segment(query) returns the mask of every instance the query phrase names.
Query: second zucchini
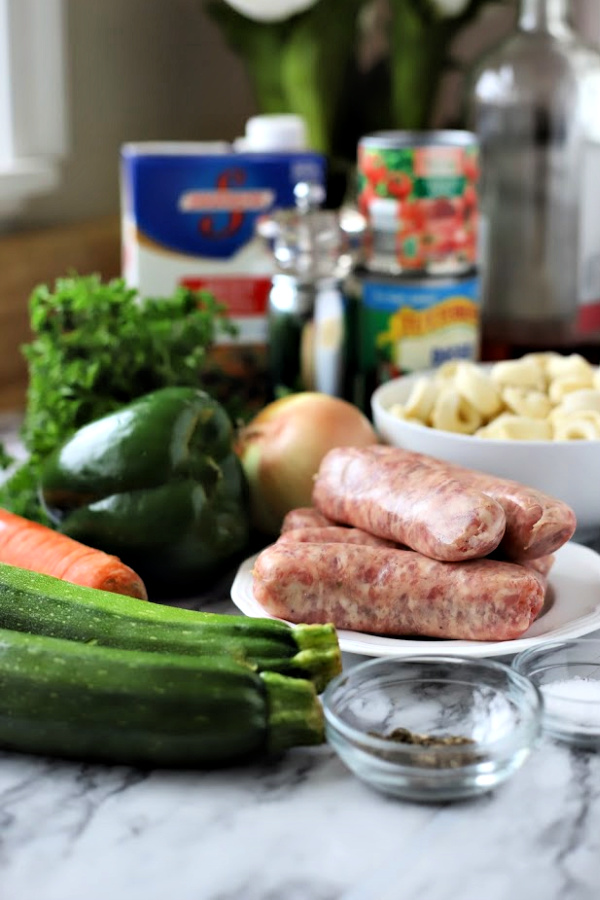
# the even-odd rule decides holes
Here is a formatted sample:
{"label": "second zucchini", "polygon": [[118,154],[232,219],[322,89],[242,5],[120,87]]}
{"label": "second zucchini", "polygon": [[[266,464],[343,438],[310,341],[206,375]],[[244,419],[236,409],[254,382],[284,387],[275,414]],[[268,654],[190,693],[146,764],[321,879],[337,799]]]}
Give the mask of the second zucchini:
{"label": "second zucchini", "polygon": [[123,649],[169,652],[200,657],[228,656],[250,665],[259,671],[268,671],[312,680],[318,692],[341,670],[341,654],[335,628],[331,625],[289,625],[278,620],[203,612],[150,603],[119,595],[71,584],[56,578],[0,563],[0,627],[30,633]]}

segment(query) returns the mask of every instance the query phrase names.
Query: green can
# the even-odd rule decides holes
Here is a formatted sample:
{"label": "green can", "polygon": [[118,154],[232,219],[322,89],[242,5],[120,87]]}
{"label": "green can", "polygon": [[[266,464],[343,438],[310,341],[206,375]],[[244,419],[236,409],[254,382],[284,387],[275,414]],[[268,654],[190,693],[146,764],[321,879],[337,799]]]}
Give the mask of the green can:
{"label": "green can", "polygon": [[421,278],[383,275],[365,271],[357,272],[346,284],[348,303],[348,326],[351,331],[346,390],[347,397],[365,411],[369,410],[371,393],[382,383],[400,375],[436,367],[449,360],[456,359],[476,360],[479,356],[480,330],[480,281],[477,270],[464,275],[444,278],[427,276]]}

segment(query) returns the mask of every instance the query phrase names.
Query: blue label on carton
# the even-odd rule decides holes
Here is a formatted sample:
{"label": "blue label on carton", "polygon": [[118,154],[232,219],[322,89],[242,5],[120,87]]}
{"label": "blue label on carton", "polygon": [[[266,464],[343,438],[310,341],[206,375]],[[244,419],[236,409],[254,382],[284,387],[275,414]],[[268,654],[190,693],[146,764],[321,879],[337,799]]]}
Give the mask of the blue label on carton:
{"label": "blue label on carton", "polygon": [[231,257],[252,240],[257,219],[276,208],[295,207],[294,188],[299,181],[325,182],[325,158],[318,153],[236,153],[215,155],[158,153],[148,154],[129,151],[126,146],[123,150],[123,173],[129,215],[133,217],[139,233],[147,240],[165,249],[190,256],[225,260]]}

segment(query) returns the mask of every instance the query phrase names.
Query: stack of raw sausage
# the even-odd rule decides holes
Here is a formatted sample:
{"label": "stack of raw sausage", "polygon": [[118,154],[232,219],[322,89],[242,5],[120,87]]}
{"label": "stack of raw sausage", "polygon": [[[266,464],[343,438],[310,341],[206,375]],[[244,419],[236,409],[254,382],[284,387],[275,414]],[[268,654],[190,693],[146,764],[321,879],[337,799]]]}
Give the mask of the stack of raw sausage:
{"label": "stack of raw sausage", "polygon": [[332,622],[339,628],[378,634],[492,641],[516,639],[526,631],[543,607],[546,579],[553,560],[552,554],[572,537],[576,525],[575,514],[565,503],[524,485],[471,470],[399,448],[377,445],[365,448],[337,448],[326,454],[317,473],[312,497],[314,508],[292,511],[285,519],[279,541],[261,552],[253,568],[255,598],[271,614],[294,622]]}

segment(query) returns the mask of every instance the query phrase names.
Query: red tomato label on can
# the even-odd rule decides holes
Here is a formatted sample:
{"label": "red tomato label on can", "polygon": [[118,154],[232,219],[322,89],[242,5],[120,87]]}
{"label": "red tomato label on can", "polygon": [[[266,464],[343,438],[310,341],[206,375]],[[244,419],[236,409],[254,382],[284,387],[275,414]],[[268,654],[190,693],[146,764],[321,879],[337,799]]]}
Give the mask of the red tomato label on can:
{"label": "red tomato label on can", "polygon": [[369,237],[367,243],[367,264],[370,269],[385,272],[419,272],[435,274],[451,274],[464,272],[477,265],[478,223],[477,181],[479,176],[478,149],[475,136],[467,132],[440,132],[417,134],[388,132],[363,138],[358,146],[358,203],[369,224]]}

